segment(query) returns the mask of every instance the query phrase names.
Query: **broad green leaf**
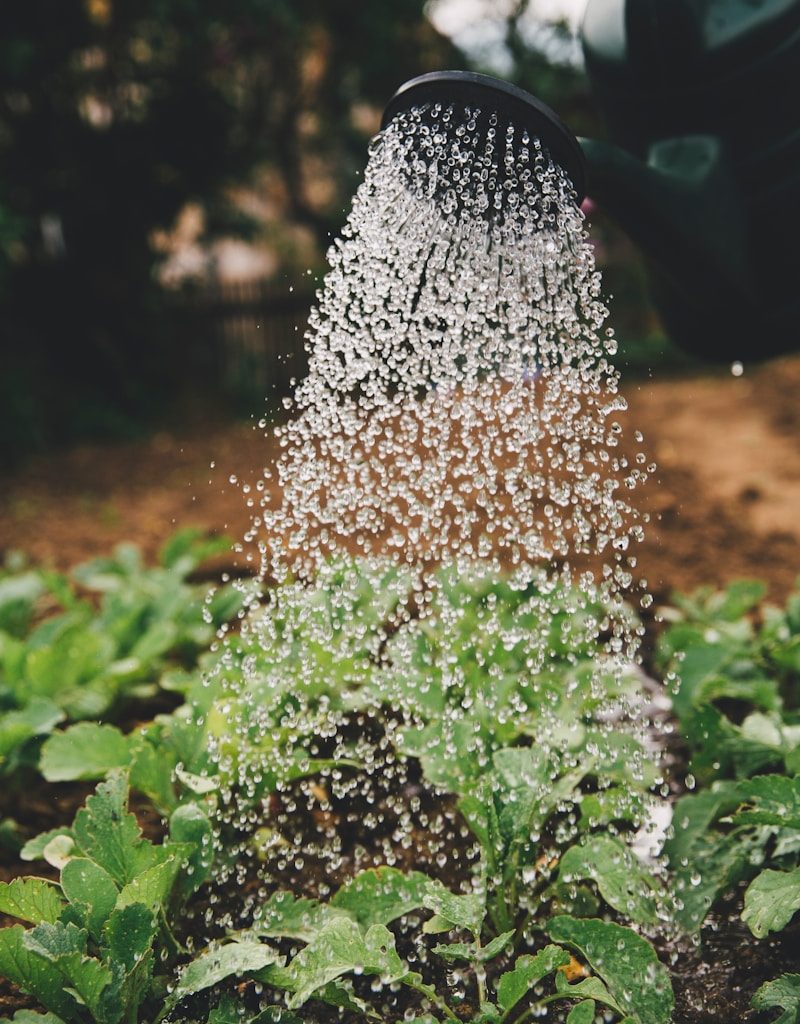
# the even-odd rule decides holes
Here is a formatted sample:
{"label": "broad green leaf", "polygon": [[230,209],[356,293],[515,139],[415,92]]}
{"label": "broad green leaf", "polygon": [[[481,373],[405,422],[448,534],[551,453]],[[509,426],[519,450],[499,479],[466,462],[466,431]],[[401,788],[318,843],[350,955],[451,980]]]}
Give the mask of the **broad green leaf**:
{"label": "broad green leaf", "polygon": [[132,1021],[138,1018],[137,1010],[151,986],[155,954],[153,946],[157,930],[157,917],[141,904],[134,904],[113,912],[106,923],[103,935],[103,951],[105,958],[124,973],[119,981],[119,989],[116,1001],[120,1008],[124,1008],[127,1019]]}
{"label": "broad green leaf", "polygon": [[53,867],[61,871],[68,862],[78,851],[74,840],[70,834],[56,834],[48,841],[43,850],[43,859]]}
{"label": "broad green leaf", "polygon": [[433,952],[445,959],[451,961],[460,959],[481,964],[492,959],[503,951],[513,939],[515,932],[511,930],[500,934],[493,939],[485,946],[479,946],[474,943],[457,943],[433,946]]}
{"label": "broad green leaf", "polygon": [[127,781],[123,774],[114,774],[107,780],[99,784],[93,796],[87,799],[86,806],[77,813],[72,829],[77,842],[83,853],[106,870],[118,885],[124,886],[143,871],[157,863],[161,858],[153,846],[142,839],[140,829],[134,815],[127,811],[128,790]]}
{"label": "broad green leaf", "polygon": [[42,1013],[32,1010],[22,1009],[15,1012],[13,1018],[0,1018],[0,1024],[63,1024],[60,1018],[51,1012]]}
{"label": "broad green leaf", "polygon": [[566,884],[581,880],[590,879],[595,882],[604,900],[613,908],[621,912],[633,921],[643,924],[654,924],[657,919],[654,892],[655,884],[638,859],[627,846],[618,839],[610,835],[599,834],[590,836],[582,844],[571,847],[561,858],[559,869],[559,879]]}
{"label": "broad green leaf", "polygon": [[328,904],[322,904],[313,899],[295,897],[291,892],[280,891],[275,893],[257,909],[251,930],[254,934],[269,938],[293,938],[307,942],[311,942],[324,924],[337,917],[350,917],[350,912],[342,908],[335,908]]}
{"label": "broad green leaf", "polygon": [[40,859],[44,859],[44,853],[45,849],[52,840],[58,837],[67,837],[73,839],[71,829],[64,827],[59,827],[48,831],[41,833],[25,843],[20,853],[20,859],[27,861],[31,861]]}
{"label": "broad green leaf", "polygon": [[753,997],[752,1004],[754,1009],[761,1011],[779,1008],[785,1011],[774,1020],[772,1024],[800,1024],[800,974],[785,974],[761,986]]}
{"label": "broad green leaf", "polygon": [[[150,739],[150,728],[145,736],[141,733],[130,736],[131,752],[131,760],[129,770],[129,779],[131,787],[148,797],[162,814],[169,814],[177,805],[173,776],[176,759],[160,736]],[[202,735],[202,729],[198,728],[198,732]]]}
{"label": "broad green leaf", "polygon": [[166,905],[185,855],[190,851],[189,847],[177,850],[174,844],[162,849],[174,852],[160,863],[144,870],[123,887],[116,900],[116,908],[120,909],[133,904],[140,904],[154,912]]}
{"label": "broad green leaf", "polygon": [[509,930],[498,935],[478,951],[478,961],[483,962],[488,961],[499,955],[503,950],[507,948],[513,939],[515,934],[515,930]]}
{"label": "broad green leaf", "polygon": [[158,928],[156,914],[142,904],[132,904],[114,910],[108,918],[103,929],[102,941],[104,950],[109,960],[122,966],[126,972],[131,972],[140,961],[144,959],[150,950]]}
{"label": "broad green leaf", "polygon": [[40,1004],[66,1022],[82,1022],[82,1015],[73,997],[64,990],[64,977],[53,964],[34,953],[25,946],[23,941],[26,931],[20,924],[0,929],[0,975],[15,984],[24,992],[33,996]]}
{"label": "broad green leaf", "polygon": [[229,995],[224,995],[216,1007],[208,1013],[206,1024],[304,1024],[295,1014],[289,1012],[284,1006],[271,1006],[262,1011],[243,1012],[243,1008],[241,1000]]}
{"label": "broad green leaf", "polygon": [[363,933],[356,922],[342,916],[324,925],[314,939],[292,961],[285,971],[292,993],[289,1003],[291,1009],[299,1007],[323,986],[352,971],[380,977],[386,984],[398,981],[406,975],[406,968],[395,950],[394,938],[385,926],[375,925]]}
{"label": "broad green leaf", "polygon": [[64,711],[49,699],[34,697],[25,704],[21,709],[9,711],[0,715],[0,769],[14,751],[30,738],[47,734],[64,719]]}
{"label": "broad green leaf", "polygon": [[751,872],[753,860],[763,843],[761,836],[743,833],[741,829],[724,835],[713,828],[714,821],[735,809],[739,802],[738,784],[724,783],[696,795],[682,798],[676,805],[673,820],[674,836],[664,845],[671,867],[675,873],[677,893],[676,916],[678,923],[689,932],[698,930],[717,896]]}
{"label": "broad green leaf", "polygon": [[432,948],[432,952],[449,962],[460,960],[471,962],[476,962],[478,950],[475,945],[470,943],[453,943],[451,944],[438,944]]}
{"label": "broad green leaf", "polygon": [[800,829],[800,776],[793,778],[781,775],[762,775],[739,784],[738,791],[741,800],[749,805],[735,813],[733,820],[735,824],[756,824],[773,825]]}
{"label": "broad green leaf", "polygon": [[571,983],[563,972],[559,972],[556,976],[556,992],[565,998],[574,999],[586,999],[606,1005],[621,1016],[624,1012],[617,1001],[610,993],[605,983],[598,976],[590,976]]}
{"label": "broad green leaf", "polygon": [[185,899],[200,888],[209,877],[214,858],[213,839],[213,830],[208,817],[199,805],[189,802],[177,808],[170,817],[169,832],[171,841],[191,848],[184,870],[178,878],[176,888],[178,897]]}
{"label": "broad green leaf", "polygon": [[61,885],[69,901],[78,908],[84,919],[85,924],[93,938],[98,939],[104,923],[114,908],[119,892],[118,888],[111,876],[101,867],[85,857],[73,857],[65,864],[61,874]]}
{"label": "broad green leaf", "polygon": [[462,895],[453,893],[438,881],[428,880],[423,899],[423,906],[450,923],[452,928],[460,928],[470,931],[476,938],[480,937],[485,915],[485,897],[477,894]]}
{"label": "broad green leaf", "polygon": [[518,958],[512,970],[501,975],[497,984],[497,1002],[506,1015],[527,993],[535,985],[549,974],[570,962],[570,954],[559,946],[549,945],[534,955],[523,955]]}
{"label": "broad green leaf", "polygon": [[548,924],[547,931],[552,940],[572,946],[585,958],[593,969],[605,982],[612,995],[626,1013],[642,1024],[668,1024],[671,1018],[674,1001],[669,975],[649,943],[630,929],[597,919],[578,919],[559,915]]}
{"label": "broad green leaf", "polygon": [[40,768],[45,779],[51,782],[82,780],[92,781],[104,778],[109,771],[127,767],[131,758],[129,739],[117,727],[93,722],[81,722],[61,732],[54,733],[46,740],[41,753]]}
{"label": "broad green leaf", "polygon": [[589,1000],[577,1004],[571,1009],[565,1024],[594,1024],[596,1008],[594,1000]]}
{"label": "broad green leaf", "polygon": [[346,911],[364,928],[377,924],[387,925],[398,918],[424,906],[424,902],[430,880],[424,874],[417,872],[404,873],[391,867],[364,870],[340,888],[330,901],[331,906]]}
{"label": "broad green leaf", "polygon": [[23,921],[38,924],[43,922],[52,923],[58,920],[65,905],[57,886],[53,883],[40,878],[28,877],[14,879],[10,883],[0,882],[0,912]]}
{"label": "broad green leaf", "polygon": [[281,959],[276,951],[265,944],[255,941],[237,941],[207,951],[186,966],[181,973],[173,990],[166,1002],[159,1019],[161,1019],[184,998],[204,990],[231,976],[236,977],[263,969],[277,962]]}
{"label": "broad green leaf", "polygon": [[86,1006],[96,1020],[101,1020],[105,1017],[103,999],[105,991],[112,985],[113,977],[110,968],[99,961],[86,955],[87,933],[73,924],[39,924],[24,935],[23,944],[28,950],[53,964],[68,983],[66,991],[73,993],[79,1002]]}
{"label": "broad green leaf", "polygon": [[786,926],[800,907],[800,866],[791,871],[764,870],[750,884],[745,892],[744,907],[741,917],[745,921],[756,938],[763,938],[771,931],[780,931]]}

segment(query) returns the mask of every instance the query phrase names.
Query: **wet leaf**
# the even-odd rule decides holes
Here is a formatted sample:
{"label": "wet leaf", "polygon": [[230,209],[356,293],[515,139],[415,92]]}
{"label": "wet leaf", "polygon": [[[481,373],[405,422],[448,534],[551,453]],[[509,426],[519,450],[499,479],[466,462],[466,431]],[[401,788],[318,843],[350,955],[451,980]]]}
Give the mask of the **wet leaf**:
{"label": "wet leaf", "polygon": [[655,882],[629,848],[618,839],[609,835],[598,835],[589,836],[583,843],[572,847],[562,856],[559,867],[559,879],[565,883],[588,879],[595,882],[604,900],[613,908],[620,911],[633,921],[644,924],[656,923]]}
{"label": "wet leaf", "polygon": [[63,1020],[69,1023],[83,1021],[80,1010],[73,997],[64,990],[64,977],[55,965],[28,949],[24,943],[25,930],[20,924],[0,929],[0,975],[18,986],[23,991],[33,996],[40,1004]]}
{"label": "wet leaf", "polygon": [[61,874],[61,884],[68,899],[80,912],[84,923],[93,938],[97,939],[107,918],[114,908],[120,891],[113,879],[104,869],[87,858],[81,857],[73,857],[65,864]]}
{"label": "wet leaf", "polygon": [[786,926],[800,907],[800,867],[790,871],[764,870],[750,884],[745,893],[742,920],[746,922],[755,938],[763,938],[771,931],[780,931]]}
{"label": "wet leaf", "polygon": [[124,886],[139,874],[159,861],[161,856],[152,845],[142,838],[141,831],[134,815],[127,811],[128,787],[124,775],[116,774],[99,784],[94,794],[87,799],[85,807],[78,811],[73,826],[75,838],[82,852],[106,870],[117,884]]}
{"label": "wet leaf", "polygon": [[419,872],[404,873],[392,867],[382,867],[361,872],[339,889],[330,902],[331,906],[347,912],[364,928],[377,924],[387,925],[401,916],[423,907],[430,881],[427,876]]}
{"label": "wet leaf", "polygon": [[642,1024],[668,1024],[671,1018],[674,1001],[669,975],[649,943],[630,929],[597,919],[578,919],[559,915],[547,925],[547,932],[552,940],[572,946],[604,981],[612,995],[626,1013]]}
{"label": "wet leaf", "polygon": [[367,975],[379,976],[386,984],[402,979],[408,971],[396,951],[392,934],[383,925],[374,925],[363,934],[356,921],[342,917],[330,921],[322,927],[315,937],[291,962],[283,973],[284,987],[288,987],[292,993],[288,1005],[293,1009],[299,1007],[319,989],[342,976],[354,971]]}
{"label": "wet leaf", "polygon": [[423,906],[432,911],[439,917],[449,922],[452,928],[462,928],[471,932],[476,938],[480,938],[485,912],[485,904],[484,897],[476,894],[462,895],[454,894],[438,881],[428,880],[423,900]]}
{"label": "wet leaf", "polygon": [[76,999],[85,1006],[96,1020],[101,1021],[105,1018],[107,1009],[104,998],[107,989],[112,987],[114,980],[111,968],[86,954],[87,933],[73,924],[39,924],[24,935],[23,944],[28,951],[52,963],[69,983],[65,990],[75,995]]}
{"label": "wet leaf", "polygon": [[159,1019],[161,1019],[186,996],[192,995],[211,987],[229,977],[236,977],[263,969],[281,959],[278,953],[267,945],[256,941],[238,941],[208,950],[186,966],[181,973],[175,987],[166,1002]]}
{"label": "wet leaf", "polygon": [[44,778],[51,782],[103,779],[111,770],[127,767],[131,759],[131,750],[129,738],[114,726],[92,722],[81,722],[63,731],[54,733],[45,742],[41,752],[40,768]]}
{"label": "wet leaf", "polygon": [[513,969],[500,976],[497,985],[497,1001],[502,1010],[507,1013],[525,996],[530,989],[545,977],[570,961],[570,954],[560,946],[548,945],[534,955],[523,955],[517,959]]}
{"label": "wet leaf", "polygon": [[738,811],[733,817],[734,824],[752,824],[775,825],[800,829],[800,777],[792,778],[781,775],[762,775],[739,784],[738,793],[742,802],[746,802],[746,806]]}
{"label": "wet leaf", "polygon": [[0,882],[0,912],[35,925],[44,922],[51,923],[57,921],[65,905],[64,901],[56,885],[43,879],[28,877],[14,879],[10,883]]}
{"label": "wet leaf", "polygon": [[752,1004],[753,1008],[760,1011],[779,1008],[785,1011],[771,1023],[774,1024],[800,1024],[800,974],[785,974],[761,986],[753,997]]}
{"label": "wet leaf", "polygon": [[593,1024],[595,1017],[595,1004],[593,1000],[588,1000],[575,1005],[570,1011],[566,1020],[566,1024]]}
{"label": "wet leaf", "polygon": [[256,912],[251,930],[253,934],[268,938],[292,938],[310,942],[315,938],[322,926],[337,917],[350,917],[349,912],[342,908],[334,908],[313,899],[295,897],[291,892],[279,891],[261,905]]}

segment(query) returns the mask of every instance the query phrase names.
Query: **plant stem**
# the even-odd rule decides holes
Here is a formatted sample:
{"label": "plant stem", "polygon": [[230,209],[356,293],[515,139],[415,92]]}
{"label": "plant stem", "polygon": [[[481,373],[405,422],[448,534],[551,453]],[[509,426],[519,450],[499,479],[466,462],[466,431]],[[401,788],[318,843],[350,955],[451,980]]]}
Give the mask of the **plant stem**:
{"label": "plant stem", "polygon": [[413,979],[403,979],[408,986],[420,993],[432,1003],[450,1020],[460,1023],[459,1019],[442,998],[435,991],[433,987],[417,981]]}

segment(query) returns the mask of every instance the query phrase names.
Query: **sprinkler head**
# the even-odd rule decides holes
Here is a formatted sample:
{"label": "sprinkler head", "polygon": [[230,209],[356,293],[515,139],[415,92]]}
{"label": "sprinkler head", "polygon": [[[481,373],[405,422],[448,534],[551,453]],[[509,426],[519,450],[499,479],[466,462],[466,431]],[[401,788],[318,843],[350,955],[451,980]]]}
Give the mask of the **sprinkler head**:
{"label": "sprinkler head", "polygon": [[443,107],[480,108],[480,121],[488,120],[492,113],[497,115],[499,129],[512,124],[517,129],[526,129],[531,136],[537,136],[553,161],[565,171],[574,187],[578,204],[585,198],[586,181],[584,156],[576,138],[554,111],[529,93],[505,81],[481,74],[461,71],[442,71],[422,75],[403,84],[390,99],[384,111],[381,127],[385,128],[395,115],[420,106],[439,103]]}

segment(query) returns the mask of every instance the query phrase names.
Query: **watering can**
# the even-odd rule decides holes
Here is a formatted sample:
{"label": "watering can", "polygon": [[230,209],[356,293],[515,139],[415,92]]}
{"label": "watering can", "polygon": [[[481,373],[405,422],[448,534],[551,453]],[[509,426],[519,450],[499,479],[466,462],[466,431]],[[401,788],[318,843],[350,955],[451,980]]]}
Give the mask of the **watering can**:
{"label": "watering can", "polygon": [[384,126],[398,111],[429,102],[476,104],[534,132],[572,179],[579,202],[586,193],[611,215],[641,249],[649,265],[653,297],[668,332],[681,347],[698,356],[725,361],[761,359],[800,348],[800,292],[797,283],[800,224],[800,4],[797,0],[589,0],[582,31],[585,59],[594,94],[606,120],[611,141],[576,139],[554,112],[529,94],[498,80],[466,72],[435,72],[402,85],[385,109]]}

